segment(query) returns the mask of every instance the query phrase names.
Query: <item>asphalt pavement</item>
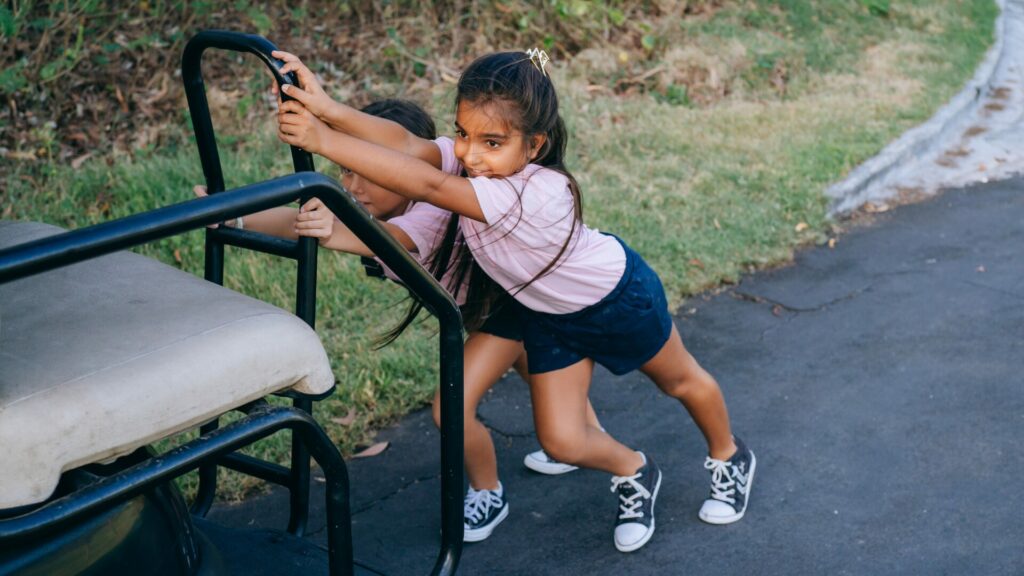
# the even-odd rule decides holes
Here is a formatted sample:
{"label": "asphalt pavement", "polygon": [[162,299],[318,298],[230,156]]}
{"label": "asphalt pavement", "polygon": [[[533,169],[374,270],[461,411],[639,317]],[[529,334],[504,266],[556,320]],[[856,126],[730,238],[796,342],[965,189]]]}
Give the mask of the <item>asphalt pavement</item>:
{"label": "asphalt pavement", "polygon": [[[1024,574],[1024,503],[1019,486],[1024,469],[1024,179],[948,191],[927,201],[859,219],[834,245],[802,250],[791,265],[746,276],[737,285],[687,301],[675,317],[685,345],[721,383],[736,431],[756,453],[758,469],[746,518],[728,527],[703,524],[696,514],[709,488],[704,441],[684,410],[638,373],[617,377],[599,369],[590,395],[604,427],[623,442],[654,455],[665,475],[656,508],[657,532],[647,546],[631,555],[617,552],[611,540],[617,502],[606,473],[583,470],[552,478],[524,469],[522,456],[537,448],[527,387],[515,375],[504,378],[487,397],[479,412],[494,434],[511,514],[488,540],[464,546],[459,575],[743,574],[747,575]],[[426,574],[434,564],[439,542],[439,438],[426,409],[379,435],[392,446],[380,456],[350,461],[356,559],[386,574]],[[276,491],[238,505],[216,507],[210,518],[231,525],[284,527],[288,498]],[[310,539],[323,539],[322,492],[314,490]]]}

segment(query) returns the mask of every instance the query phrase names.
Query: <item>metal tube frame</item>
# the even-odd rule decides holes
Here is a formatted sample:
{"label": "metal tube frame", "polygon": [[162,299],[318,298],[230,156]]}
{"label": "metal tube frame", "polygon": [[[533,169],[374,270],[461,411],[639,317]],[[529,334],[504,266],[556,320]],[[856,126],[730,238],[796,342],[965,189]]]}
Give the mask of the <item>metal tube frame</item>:
{"label": "metal tube frame", "polygon": [[[304,172],[289,175],[80,229],[50,236],[0,250],[0,283],[7,282],[247,214],[284,204],[305,196],[318,198],[385,263],[440,322],[441,457],[441,544],[439,554],[431,575],[454,575],[461,555],[463,540],[462,501],[463,463],[463,336],[461,315],[452,297],[421,265],[333,180],[320,174]],[[349,526],[346,494],[345,518],[338,520]]]}
{"label": "metal tube frame", "polygon": [[291,429],[293,437],[307,446],[325,474],[327,507],[327,535],[329,570],[330,576],[352,576],[354,572],[349,502],[349,481],[345,463],[327,435],[308,413],[289,407],[260,407],[244,418],[161,455],[151,458],[66,496],[52,501],[19,516],[0,520],[0,542],[12,543],[46,535],[132,498],[159,484],[167,482],[205,464],[285,428]]}
{"label": "metal tube frame", "polygon": [[[284,63],[270,56],[277,46],[260,36],[220,30],[200,31],[188,41],[182,56],[182,76],[200,158],[209,194],[216,194],[224,190],[224,179],[201,71],[202,55],[208,47],[254,54],[269,68],[279,86],[285,83],[297,85],[297,77],[292,73],[283,75],[278,71]],[[223,284],[224,244],[230,244],[290,258],[297,260],[296,302],[295,313],[312,328],[315,324],[317,241],[308,237],[293,241],[250,232],[230,231],[222,228],[207,230],[205,244],[205,276],[208,281]],[[262,474],[262,468],[253,468],[256,477],[284,486],[289,490],[290,504],[288,531],[297,536],[303,536],[308,521],[310,469],[309,455],[301,443],[293,442],[289,477],[283,484],[278,474]],[[205,516],[212,505],[216,490],[217,462],[202,468],[199,473],[199,488],[191,510],[193,514]],[[290,146],[295,172],[315,172],[312,154]],[[313,399],[298,394],[290,394],[294,407],[313,413]],[[216,429],[219,423],[215,420],[199,428],[204,433]],[[302,195],[298,200],[304,204],[310,197]],[[291,99],[282,92],[281,97],[286,100]]]}

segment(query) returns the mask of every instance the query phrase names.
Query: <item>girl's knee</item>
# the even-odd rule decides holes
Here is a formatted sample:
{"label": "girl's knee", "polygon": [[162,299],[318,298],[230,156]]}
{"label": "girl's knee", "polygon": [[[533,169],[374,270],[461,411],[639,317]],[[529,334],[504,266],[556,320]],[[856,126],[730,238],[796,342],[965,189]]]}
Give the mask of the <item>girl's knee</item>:
{"label": "girl's knee", "polygon": [[441,408],[439,399],[436,395],[432,403],[432,416],[435,425],[439,430],[441,426]]}
{"label": "girl's knee", "polygon": [[586,448],[586,439],[584,434],[569,433],[561,432],[552,432],[548,433],[538,433],[538,439],[545,452],[552,458],[566,464],[577,464],[584,456]]}
{"label": "girl's knee", "polygon": [[710,393],[717,393],[718,385],[714,378],[704,370],[684,374],[658,382],[658,387],[668,395],[678,399],[698,398]]}

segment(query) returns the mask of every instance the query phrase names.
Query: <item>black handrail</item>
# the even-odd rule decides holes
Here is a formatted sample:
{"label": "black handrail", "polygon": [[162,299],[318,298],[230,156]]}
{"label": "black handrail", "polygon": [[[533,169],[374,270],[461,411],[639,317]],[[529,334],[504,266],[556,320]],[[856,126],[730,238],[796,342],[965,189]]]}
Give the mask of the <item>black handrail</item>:
{"label": "black handrail", "polygon": [[[189,39],[182,56],[182,77],[200,158],[209,194],[216,194],[224,190],[224,179],[201,71],[202,54],[209,48],[251,53],[259,58],[267,67],[280,87],[284,83],[298,85],[295,73],[281,74],[280,69],[284,63],[270,55],[277,47],[262,36],[222,30],[204,30]],[[259,233],[221,229],[207,229],[205,241],[205,279],[223,285],[224,245],[230,244],[293,258],[297,261],[295,313],[311,327],[315,326],[317,243],[313,238],[303,237],[296,241],[276,238]],[[297,536],[304,535],[308,518],[310,473],[309,456],[301,444],[293,442],[289,480],[283,485],[289,489],[290,505],[288,531]],[[199,487],[191,509],[194,514],[205,516],[213,503],[217,481],[216,468],[214,464],[199,470]],[[312,154],[290,146],[295,172],[314,172]],[[293,406],[312,413],[314,398],[289,391],[283,394],[293,398]],[[210,432],[220,424],[216,419],[200,427],[201,432]],[[261,478],[276,482],[281,478],[271,474],[256,474]],[[302,195],[298,201],[304,204],[310,197]],[[285,100],[292,99],[282,92],[281,97]]]}
{"label": "black handrail", "polygon": [[[271,56],[271,52],[278,49],[275,45],[262,36],[223,30],[205,30],[199,32],[189,40],[182,55],[182,76],[204,172],[210,194],[224,190],[224,182],[213,128],[201,72],[201,59],[203,53],[208,47],[254,54],[266,64],[278,85],[287,84],[298,85],[295,73],[281,74],[280,69],[285,63]],[[312,155],[295,147],[291,147],[293,162],[296,172],[314,171]],[[291,100],[286,94],[281,93],[282,100]]]}
{"label": "black handrail", "polygon": [[316,173],[305,172],[285,176],[108,222],[35,240],[0,250],[0,284],[113,252],[296,200],[301,195],[317,197],[378,256],[439,320],[440,340],[442,544],[432,575],[454,574],[461,555],[463,539],[462,501],[463,459],[463,338],[461,315],[451,295],[389,234],[332,179]]}

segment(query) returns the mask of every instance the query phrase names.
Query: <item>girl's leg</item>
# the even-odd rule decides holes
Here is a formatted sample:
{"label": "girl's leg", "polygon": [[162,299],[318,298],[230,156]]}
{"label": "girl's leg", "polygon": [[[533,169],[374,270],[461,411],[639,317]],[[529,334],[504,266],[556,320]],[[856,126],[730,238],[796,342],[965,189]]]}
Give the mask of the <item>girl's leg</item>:
{"label": "girl's leg", "polygon": [[542,446],[551,457],[561,462],[606,471],[618,476],[631,476],[644,464],[639,453],[621,444],[588,420],[588,395],[594,364],[592,360],[585,359],[569,367],[554,371],[530,375],[530,384],[536,432]]}
{"label": "girl's leg", "polygon": [[[522,343],[481,332],[473,332],[468,338],[464,346],[464,435],[465,467],[470,486],[477,490],[496,490],[499,482],[494,444],[488,430],[477,418],[477,407],[483,396],[510,367],[523,350]],[[435,393],[433,412],[435,424],[440,425],[440,408],[439,393]]]}
{"label": "girl's leg", "polygon": [[674,324],[669,339],[655,356],[639,369],[654,381],[663,392],[679,400],[687,410],[703,434],[708,444],[710,457],[720,460],[727,460],[735,453],[737,448],[733,440],[728,413],[719,385],[711,375],[702,368],[684,346]]}
{"label": "girl's leg", "polygon": [[612,488],[617,494],[618,503],[613,540],[617,549],[623,552],[632,552],[644,546],[654,533],[654,505],[661,483],[661,473],[650,459],[616,441],[598,427],[590,425],[587,418],[588,392],[593,369],[593,360],[586,359],[565,369],[530,376],[536,429],[544,450],[559,461],[613,473]]}
{"label": "girl's leg", "polygon": [[[531,376],[528,371],[527,364],[527,357],[524,349],[523,354],[515,360],[514,368],[525,383],[529,384]],[[596,413],[588,396],[587,403],[587,412],[586,416],[588,425],[596,428],[603,429],[596,415]]]}

